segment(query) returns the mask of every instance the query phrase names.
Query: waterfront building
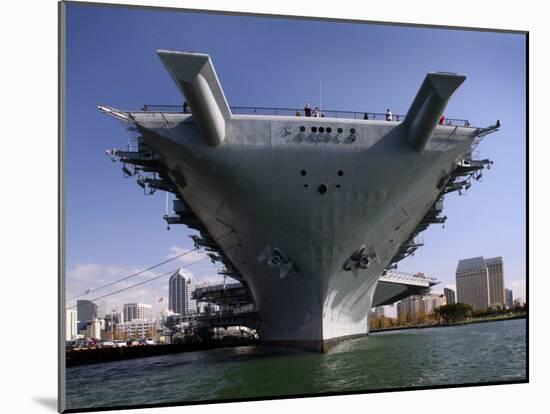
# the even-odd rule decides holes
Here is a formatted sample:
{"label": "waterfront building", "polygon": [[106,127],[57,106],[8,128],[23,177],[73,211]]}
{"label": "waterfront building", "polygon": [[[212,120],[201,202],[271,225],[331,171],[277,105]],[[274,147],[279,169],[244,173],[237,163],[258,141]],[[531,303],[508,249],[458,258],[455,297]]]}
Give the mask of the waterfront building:
{"label": "waterfront building", "polygon": [[156,323],[149,320],[134,319],[130,321],[118,324],[116,328],[118,333],[121,333],[124,337],[131,338],[144,338],[148,336],[152,333],[156,331]]}
{"label": "waterfront building", "polygon": [[447,303],[446,298],[443,294],[432,293],[428,293],[424,295],[413,295],[406,298],[397,304],[397,313],[398,319],[405,321],[412,321],[423,315],[424,316],[430,315],[437,307],[445,305]]}
{"label": "waterfront building", "polygon": [[455,304],[456,302],[456,298],[455,291],[449,288],[444,288],[444,295],[446,299],[446,304]]}
{"label": "waterfront building", "polygon": [[505,289],[505,299],[506,307],[509,309],[513,308],[514,303],[513,296],[513,291],[510,289]]}
{"label": "waterfront building", "polygon": [[488,272],[483,257],[473,258],[460,260],[457,267],[456,274],[457,298],[458,302],[468,304],[475,310],[486,310],[489,306]]}
{"label": "waterfront building", "polygon": [[186,315],[196,313],[197,306],[196,302],[192,297],[192,293],[195,289],[195,286],[192,273],[185,269],[181,268],[169,278],[169,310],[180,315]]}
{"label": "waterfront building", "polygon": [[424,315],[430,315],[435,309],[439,307],[448,304],[445,295],[441,294],[427,294],[420,297],[420,308]]}
{"label": "waterfront building", "polygon": [[136,303],[128,303],[123,305],[123,322],[129,322],[135,319],[141,320],[152,321],[152,306],[148,304]]}
{"label": "waterfront building", "polygon": [[78,331],[85,330],[89,322],[98,317],[98,306],[93,302],[89,300],[77,300],[77,304],[76,308],[77,312],[78,327]]}
{"label": "waterfront building", "polygon": [[456,274],[457,294],[459,302],[471,305],[474,310],[484,310],[492,306],[504,306],[505,301],[504,296],[504,285],[503,262],[501,257],[486,259],[482,257],[477,257],[460,260],[458,264]]}
{"label": "waterfront building", "polygon": [[420,296],[416,295],[412,295],[400,301],[397,305],[397,315],[399,320],[404,320],[410,321],[417,318],[420,310]]}
{"label": "waterfront building", "polygon": [[66,339],[67,341],[76,340],[78,333],[77,327],[78,329],[77,311],[73,309],[67,309],[66,312],[66,323],[65,327]]}

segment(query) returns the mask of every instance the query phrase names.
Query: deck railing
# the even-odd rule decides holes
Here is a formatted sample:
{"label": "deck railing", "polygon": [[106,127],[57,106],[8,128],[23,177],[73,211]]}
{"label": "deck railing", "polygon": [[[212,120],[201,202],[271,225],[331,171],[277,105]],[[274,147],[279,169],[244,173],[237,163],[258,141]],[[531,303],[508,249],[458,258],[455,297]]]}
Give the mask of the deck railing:
{"label": "deck railing", "polygon": [[[242,115],[264,115],[287,116],[305,116],[303,108],[260,107],[244,107],[232,106],[230,108],[233,114]],[[386,120],[386,114],[374,112],[363,112],[328,110],[323,110],[318,113],[317,117],[344,119],[371,120]],[[177,113],[185,113],[183,105],[144,105],[141,111],[148,112]],[[459,126],[470,127],[469,121],[465,119],[445,118],[444,124],[450,126]],[[391,121],[400,122],[405,119],[406,114],[393,114]],[[315,111],[312,108],[312,113]]]}

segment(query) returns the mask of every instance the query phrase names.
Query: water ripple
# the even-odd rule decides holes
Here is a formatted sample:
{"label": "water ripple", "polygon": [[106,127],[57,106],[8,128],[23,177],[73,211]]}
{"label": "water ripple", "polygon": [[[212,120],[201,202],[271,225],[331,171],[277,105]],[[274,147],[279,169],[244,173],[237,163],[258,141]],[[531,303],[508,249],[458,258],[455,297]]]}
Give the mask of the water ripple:
{"label": "water ripple", "polygon": [[197,401],[233,398],[259,398],[273,396],[345,391],[365,391],[379,389],[521,380],[526,378],[526,348],[524,319],[473,325],[382,333],[342,343],[326,354],[318,354],[294,349],[252,346],[193,352],[69,368],[67,372],[67,393],[68,409],[151,403]]}

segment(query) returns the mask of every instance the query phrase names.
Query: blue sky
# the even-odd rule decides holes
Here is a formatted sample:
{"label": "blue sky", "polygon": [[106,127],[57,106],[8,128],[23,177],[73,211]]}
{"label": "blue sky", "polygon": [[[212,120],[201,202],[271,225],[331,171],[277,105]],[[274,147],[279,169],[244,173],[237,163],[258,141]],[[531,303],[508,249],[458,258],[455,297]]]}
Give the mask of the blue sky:
{"label": "blue sky", "polygon": [[[319,98],[319,81],[323,83],[323,107],[329,109],[382,112],[389,107],[395,113],[405,113],[426,73],[430,71],[448,71],[466,74],[468,78],[452,99],[446,111],[447,117],[469,119],[472,125],[486,126],[500,119],[503,126],[498,133],[488,136],[478,148],[481,157],[493,159],[494,166],[463,197],[453,194],[446,197],[444,214],[449,217],[444,227],[433,225],[423,234],[425,245],[412,257],[399,264],[399,270],[411,272],[422,271],[441,280],[441,287],[454,284],[454,274],[458,259],[475,256],[503,256],[506,284],[523,297],[525,276],[525,195],[526,148],[525,123],[525,46],[524,35],[273,18],[228,16],[69,4],[67,10],[67,260],[69,296],[100,285],[161,261],[192,246],[188,230],[178,225],[167,231],[164,221],[164,193],[146,197],[133,179],[123,179],[119,164],[110,163],[104,149],[124,146],[128,137],[119,123],[99,113],[96,105],[105,104],[124,109],[139,109],[144,104],[178,104],[183,99],[155,54],[156,49],[194,50],[210,54],[230,105],[245,106],[302,107],[307,101],[317,106]],[[158,298],[167,295],[167,278],[106,300],[108,309],[127,300],[152,302],[157,310],[166,304],[155,304]],[[199,281],[216,278],[216,267],[206,262],[189,268]],[[182,261],[160,268],[164,271],[177,267]]]}

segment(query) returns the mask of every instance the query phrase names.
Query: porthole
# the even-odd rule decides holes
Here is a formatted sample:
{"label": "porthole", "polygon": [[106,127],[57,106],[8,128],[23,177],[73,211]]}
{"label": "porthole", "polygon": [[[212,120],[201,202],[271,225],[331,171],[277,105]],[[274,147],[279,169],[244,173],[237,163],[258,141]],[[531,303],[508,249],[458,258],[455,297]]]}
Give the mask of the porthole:
{"label": "porthole", "polygon": [[300,174],[303,176],[306,176],[307,175],[307,171],[305,170],[301,170]]}
{"label": "porthole", "polygon": [[322,133],[325,131],[324,127],[319,127],[319,132]]}
{"label": "porthole", "polygon": [[318,191],[320,194],[324,194],[328,191],[328,187],[324,184],[320,184],[318,188]]}
{"label": "porthole", "polygon": [[331,133],[331,127],[327,127],[326,130],[327,133]]}
{"label": "porthole", "polygon": [[337,129],[338,133],[342,133],[343,131],[343,129],[341,128],[339,128]]}
{"label": "porthole", "polygon": [[300,130],[301,132],[305,132],[306,129],[305,126],[300,126]]}
{"label": "porthole", "polygon": [[341,188],[341,184],[337,184],[336,186],[337,188]]}
{"label": "porthole", "polygon": [[356,131],[353,127],[352,129],[351,127],[350,132],[352,135],[355,134]]}
{"label": "porthole", "polygon": [[317,127],[311,127],[311,131],[314,133],[318,132],[317,131]]}
{"label": "porthole", "polygon": [[337,172],[338,176],[343,176],[344,174],[342,170],[340,170]]}
{"label": "porthole", "polygon": [[308,184],[304,184],[304,188],[308,188]]}

